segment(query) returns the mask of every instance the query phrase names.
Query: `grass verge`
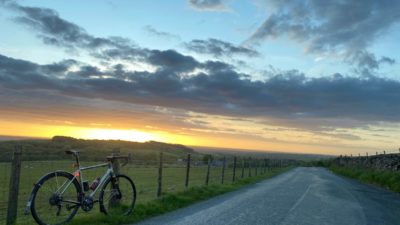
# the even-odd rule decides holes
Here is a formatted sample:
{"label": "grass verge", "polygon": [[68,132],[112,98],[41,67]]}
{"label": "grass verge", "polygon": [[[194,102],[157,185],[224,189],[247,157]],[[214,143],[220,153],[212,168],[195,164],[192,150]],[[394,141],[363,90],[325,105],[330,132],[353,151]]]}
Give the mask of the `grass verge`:
{"label": "grass verge", "polygon": [[197,187],[193,187],[178,193],[166,193],[160,198],[144,203],[136,204],[134,212],[131,216],[124,216],[116,217],[106,216],[100,213],[94,213],[90,215],[72,220],[71,225],[93,224],[100,225],[116,225],[134,223],[156,216],[182,208],[197,202],[211,198],[240,188],[249,184],[252,184],[258,181],[269,178],[291,169],[291,167],[289,168],[274,169],[256,177],[250,177],[239,180],[232,184],[216,185]]}
{"label": "grass verge", "polygon": [[359,181],[375,185],[386,188],[392,191],[400,193],[400,175],[398,172],[390,171],[377,170],[365,168],[353,167],[344,167],[332,166],[328,168],[333,172],[340,175],[359,180]]}

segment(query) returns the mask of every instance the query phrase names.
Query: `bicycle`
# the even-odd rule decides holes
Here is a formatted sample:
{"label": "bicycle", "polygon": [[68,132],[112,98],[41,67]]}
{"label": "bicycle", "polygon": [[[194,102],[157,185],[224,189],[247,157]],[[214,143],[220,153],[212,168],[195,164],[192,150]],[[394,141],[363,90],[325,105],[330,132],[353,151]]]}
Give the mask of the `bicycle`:
{"label": "bicycle", "polygon": [[[99,202],[100,211],[107,215],[126,215],[132,214],[136,199],[136,189],[132,180],[126,175],[114,173],[112,162],[116,159],[125,159],[125,163],[121,166],[128,164],[128,157],[122,156],[113,156],[107,157],[108,162],[96,165],[85,167],[80,167],[79,156],[79,151],[74,150],[70,150],[65,153],[75,156],[77,170],[73,173],[62,171],[57,171],[49,173],[40,178],[33,188],[32,192],[25,209],[25,214],[29,214],[30,211],[35,221],[41,225],[55,225],[64,224],[70,221],[76,215],[79,208],[86,212],[91,211],[95,203]],[[101,178],[99,176],[89,187],[89,183],[83,179],[83,171],[98,168],[101,167],[109,167]],[[95,195],[100,190],[98,199],[95,199]]]}

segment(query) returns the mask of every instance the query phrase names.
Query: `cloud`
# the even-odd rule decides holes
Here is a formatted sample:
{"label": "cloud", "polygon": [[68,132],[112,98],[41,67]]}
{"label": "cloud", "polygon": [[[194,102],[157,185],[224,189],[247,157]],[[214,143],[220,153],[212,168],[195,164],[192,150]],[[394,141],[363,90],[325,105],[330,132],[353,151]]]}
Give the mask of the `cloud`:
{"label": "cloud", "polygon": [[351,54],[348,58],[348,59],[351,63],[355,63],[359,67],[358,68],[370,70],[375,69],[379,69],[382,63],[383,64],[387,64],[392,65],[396,62],[395,59],[387,57],[382,57],[379,59],[373,54],[367,51],[363,51],[359,50],[361,51],[356,51]]}
{"label": "cloud", "polygon": [[204,54],[208,54],[217,57],[226,56],[230,57],[234,55],[241,55],[251,57],[257,57],[261,54],[257,51],[246,47],[238,46],[233,45],[233,44],[216,39],[211,38],[207,40],[193,40],[187,43],[185,43],[185,45],[187,49],[197,53]]}
{"label": "cloud", "polygon": [[167,50],[163,51],[157,50],[152,50],[147,59],[147,62],[152,64],[152,65],[160,67],[160,69],[165,70],[173,70],[176,72],[182,72],[186,71],[186,72],[194,70],[198,65],[199,63],[192,57],[183,55],[174,50]]}
{"label": "cloud", "polygon": [[[269,14],[267,19],[263,23],[251,36],[248,41],[254,43],[260,42],[266,39],[276,38],[284,36],[298,42],[306,44],[307,52],[312,53],[338,53],[344,51],[344,55],[348,62],[352,62],[366,67],[370,69],[377,68],[382,61],[376,58],[372,53],[368,53],[367,49],[373,42],[377,40],[393,27],[400,22],[400,1],[389,1],[378,2],[371,0],[359,0],[355,1],[351,0],[325,2],[327,1],[310,0],[302,1],[298,0],[292,1],[277,1],[269,1],[268,8]],[[360,53],[363,54],[360,58]]]}
{"label": "cloud", "polygon": [[144,27],[144,30],[149,34],[153,36],[154,36],[166,39],[168,40],[175,39],[179,40],[181,38],[177,35],[175,35],[168,32],[160,31],[149,25],[148,25]]}
{"label": "cloud", "polygon": [[[135,45],[128,39],[120,37],[112,37],[104,38],[96,37],[87,33],[84,29],[75,24],[61,18],[55,10],[35,7],[26,7],[14,3],[8,6],[23,14],[14,20],[20,23],[27,25],[39,33],[38,37],[46,44],[53,45],[71,50],[82,49],[87,51],[93,56],[103,60],[110,61],[119,59],[131,62],[138,61],[150,64],[158,68],[165,70],[169,68],[173,68],[177,71],[189,71],[196,67],[197,61],[192,57],[183,55],[173,50],[166,50],[166,51],[146,49]],[[86,67],[85,71],[81,70],[80,74],[76,73],[74,75],[85,76],[96,73],[99,74],[99,71],[94,71],[94,67]]]}
{"label": "cloud", "polygon": [[68,76],[71,77],[71,76],[84,77],[101,77],[108,74],[103,73],[100,69],[94,66],[86,65],[82,66],[81,66],[78,71],[70,72],[68,72]]}
{"label": "cloud", "polygon": [[41,32],[43,34],[39,37],[46,43],[58,46],[65,46],[71,48],[76,46],[85,48],[90,47],[92,48],[99,47],[110,44],[110,43],[107,39],[95,38],[90,35],[82,28],[59,17],[58,13],[53,10],[49,9],[33,7],[27,7],[14,4],[15,8],[16,9],[24,14],[24,16],[17,17],[15,20],[20,23],[25,24]]}
{"label": "cloud", "polygon": [[[93,67],[81,66],[79,71],[73,73],[78,74],[85,74],[100,73],[96,78],[89,76],[68,76],[69,70],[65,69],[66,78],[60,78],[46,71],[47,65],[41,65],[0,55],[0,85],[6,88],[54,91],[64,95],[86,98],[93,98],[137,104],[141,104],[187,110],[204,113],[231,116],[270,118],[285,121],[296,121],[301,124],[305,121],[315,120],[334,121],[340,120],[361,121],[368,124],[381,121],[392,122],[399,122],[400,107],[398,103],[400,99],[400,82],[393,80],[371,76],[367,78],[357,77],[349,77],[337,74],[329,77],[315,78],[308,78],[303,74],[296,71],[288,71],[283,74],[277,74],[264,81],[253,81],[246,78],[246,74],[239,73],[223,63],[218,66],[216,62],[186,64],[176,66],[182,69],[176,71],[167,66],[152,72],[128,71],[119,68],[119,74],[115,75],[116,69],[105,71]],[[191,76],[182,76],[183,72],[196,67],[207,71],[197,73]],[[318,125],[335,126],[335,124],[323,124]]]}
{"label": "cloud", "polygon": [[10,88],[17,88],[50,89],[57,89],[58,83],[53,79],[49,79],[45,76],[43,74],[51,68],[51,65],[47,65],[42,67],[34,63],[22,60],[19,60],[0,55],[0,85],[4,85]]}
{"label": "cloud", "polygon": [[42,69],[46,74],[51,74],[54,76],[63,76],[67,70],[71,67],[75,65],[78,65],[79,63],[78,61],[71,59],[67,59],[69,60],[64,60],[59,62],[43,66]]}
{"label": "cloud", "polygon": [[[93,56],[106,61],[112,61],[117,59],[129,61],[138,61],[150,64],[158,68],[166,69],[174,67],[175,70],[190,71],[196,66],[196,60],[192,57],[183,55],[173,50],[153,50],[137,46],[128,39],[120,37],[110,37],[106,38],[96,37],[87,33],[82,27],[63,19],[54,10],[42,8],[21,6],[15,3],[8,7],[11,7],[24,15],[16,18],[15,21],[27,25],[40,33],[38,36],[43,42],[47,44],[65,48],[73,51],[77,49],[82,49],[87,51]],[[80,71],[83,75],[94,71]],[[94,68],[85,68],[88,70]]]}
{"label": "cloud", "polygon": [[13,1],[8,2],[3,5],[21,14],[17,17],[14,20],[18,23],[25,25],[38,33],[38,37],[46,44],[64,48],[69,51],[86,50],[93,56],[104,59],[116,58],[118,57],[125,60],[140,59],[146,56],[148,50],[137,46],[128,39],[116,36],[117,37],[109,37],[105,38],[101,37],[96,37],[90,34],[83,28],[60,17],[56,11],[46,8],[22,6]]}
{"label": "cloud", "polygon": [[188,0],[189,4],[194,8],[198,10],[211,11],[226,11],[229,9],[224,5],[222,0]]}

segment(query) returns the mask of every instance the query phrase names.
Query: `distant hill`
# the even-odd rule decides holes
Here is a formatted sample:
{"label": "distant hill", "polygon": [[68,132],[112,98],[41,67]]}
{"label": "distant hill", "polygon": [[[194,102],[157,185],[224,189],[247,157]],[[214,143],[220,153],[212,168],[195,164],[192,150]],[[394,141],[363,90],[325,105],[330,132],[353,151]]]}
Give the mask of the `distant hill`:
{"label": "distant hill", "polygon": [[162,151],[166,160],[186,157],[187,153],[194,153],[194,149],[178,144],[170,144],[152,141],[143,143],[117,140],[87,140],[61,136],[56,136],[49,140],[20,140],[0,141],[0,161],[10,161],[15,145],[21,145],[23,148],[23,160],[52,160],[71,159],[64,152],[71,149],[77,149],[81,151],[81,159],[85,160],[104,161],[106,156],[110,155],[113,152],[120,152],[121,155],[131,154],[134,160],[140,160],[153,161],[158,159],[159,152]]}
{"label": "distant hill", "polygon": [[40,140],[45,138],[34,137],[22,136],[14,136],[4,135],[0,135],[0,141],[4,141],[19,140]]}

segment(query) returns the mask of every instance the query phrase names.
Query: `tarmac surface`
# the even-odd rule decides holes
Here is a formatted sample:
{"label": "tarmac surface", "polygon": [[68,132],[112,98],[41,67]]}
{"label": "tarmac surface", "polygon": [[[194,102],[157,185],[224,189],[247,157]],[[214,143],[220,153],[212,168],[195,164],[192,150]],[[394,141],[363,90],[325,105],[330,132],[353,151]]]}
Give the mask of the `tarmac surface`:
{"label": "tarmac surface", "polygon": [[383,189],[338,176],[323,168],[301,168],[293,169],[277,176],[246,187],[193,205],[170,213],[141,222],[139,225],[259,225],[360,225],[391,225],[400,224],[400,195]]}

